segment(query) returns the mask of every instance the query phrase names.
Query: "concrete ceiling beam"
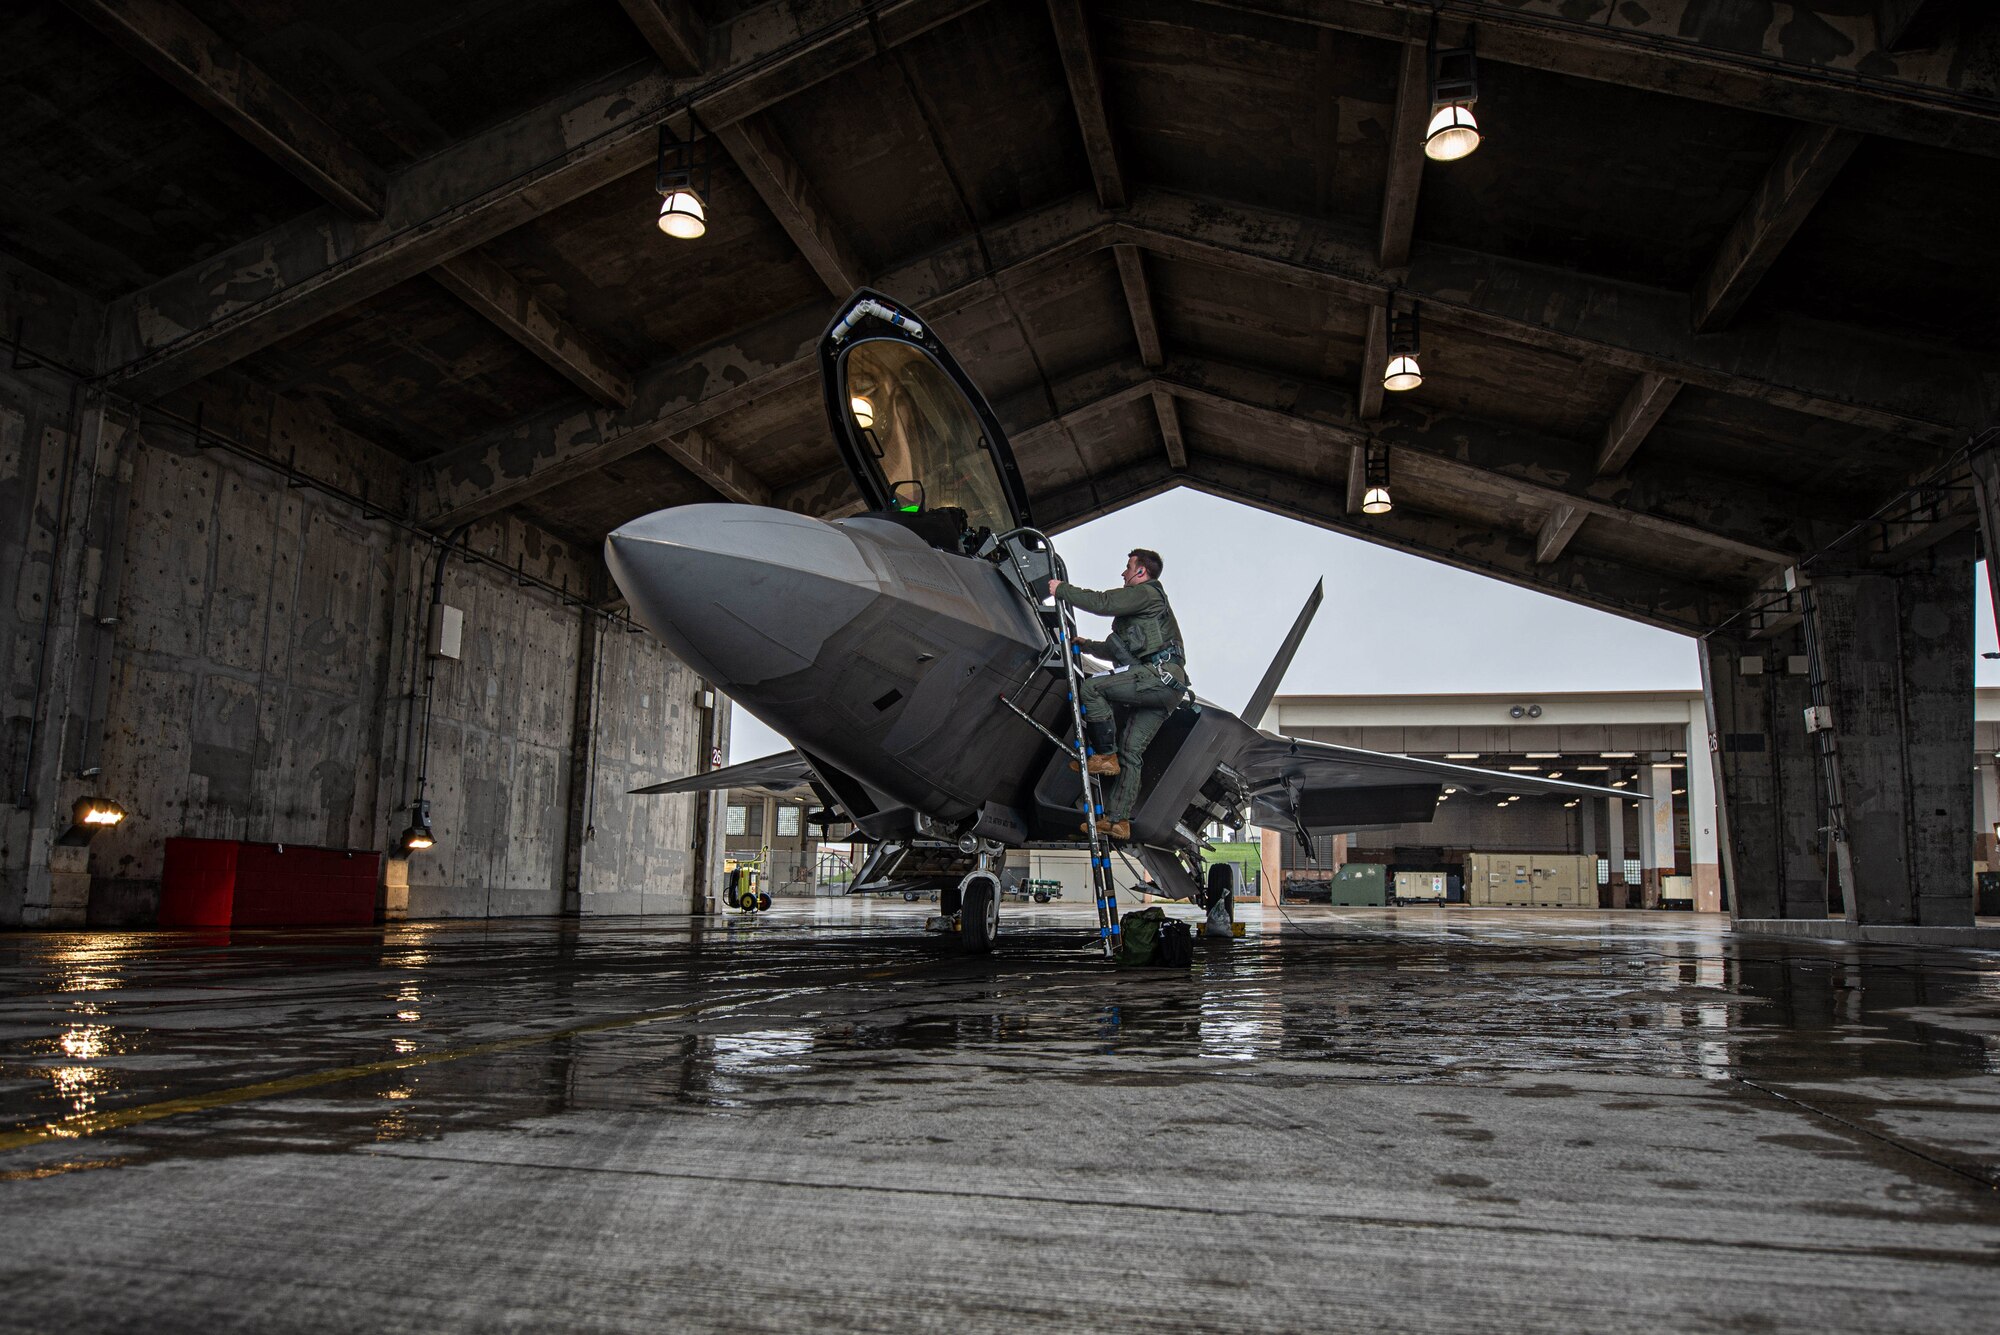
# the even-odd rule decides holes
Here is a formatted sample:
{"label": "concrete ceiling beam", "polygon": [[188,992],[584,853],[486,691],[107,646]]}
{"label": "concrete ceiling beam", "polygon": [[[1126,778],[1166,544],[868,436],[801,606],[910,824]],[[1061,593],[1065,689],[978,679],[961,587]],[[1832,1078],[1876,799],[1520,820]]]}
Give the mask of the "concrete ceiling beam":
{"label": "concrete ceiling beam", "polygon": [[716,135],[813,270],[835,296],[845,297],[866,283],[867,272],[841,229],[834,223],[816,190],[767,117],[755,115],[715,130]]}
{"label": "concrete ceiling beam", "polygon": [[[1823,326],[1732,331],[1696,340],[1688,325],[1686,298],[1505,261],[1422,249],[1411,268],[1426,297],[1439,296],[1426,318],[1559,348],[1651,375],[1637,405],[1656,418],[1673,377],[1647,363],[1656,361],[1715,387],[1755,399],[1818,407],[1824,415],[1906,427],[1905,437],[1948,434],[1950,428],[1901,404],[1855,403],[1857,392],[1910,395],[1899,376],[1920,374],[1931,388],[1959,359],[1853,331],[1829,331]],[[1372,244],[1315,221],[1148,191],[1125,216],[1109,214],[1081,195],[946,246],[883,276],[879,283],[937,323],[995,296],[1016,280],[1107,246],[1136,245],[1191,262],[1234,269],[1376,302],[1387,296],[1388,280],[1373,262]],[[789,313],[795,354],[779,362],[760,353],[746,374],[727,376],[719,368],[733,357],[750,357],[729,339],[697,357],[672,361],[638,376],[633,408],[608,418],[595,411],[556,410],[440,459],[434,466],[441,509],[492,505],[488,492],[522,498],[688,428],[762,392],[782,389],[816,372],[811,353],[823,310]],[[1403,398],[1394,409],[1395,432],[1410,433],[1424,410]],[[1636,448],[1644,412],[1606,438]],[[1850,337],[1862,343],[1829,366],[1819,352],[1847,348]],[[1575,466],[1552,455],[1536,466],[1570,472]],[[1359,407],[1347,411],[1341,425],[1359,429]],[[1599,479],[1615,495],[1634,483]],[[1718,479],[1717,491],[1728,496],[1743,490]],[[1343,391],[1323,390],[1348,405],[1358,398]],[[682,393],[689,380],[714,392]],[[765,348],[762,335],[741,341]]]}
{"label": "concrete ceiling beam", "polygon": [[[645,371],[634,378],[631,404],[621,409],[598,407],[532,419],[421,465],[417,490],[419,518],[428,526],[444,528],[506,508],[645,448],[660,447],[701,474],[672,444],[710,421],[817,375],[814,350],[826,319],[824,310],[812,306],[791,311],[737,339],[724,341]],[[717,467],[704,480],[724,491],[717,478],[732,476]],[[695,457],[709,459],[714,447],[706,445]]]}
{"label": "concrete ceiling beam", "polygon": [[690,104],[707,127],[725,127],[977,7],[980,0],[891,0],[878,6],[854,6],[833,20],[806,27],[791,5],[775,0],[709,32],[713,71],[690,79],[674,80],[650,65],[619,72],[458,142],[388,177],[379,221],[358,220],[322,210],[249,239],[117,300],[109,314],[106,390],[144,400],[222,367],[640,168],[654,157],[658,126]]}
{"label": "concrete ceiling beam", "polygon": [[1536,563],[1532,538],[1399,505],[1386,516],[1350,516],[1339,503],[1339,492],[1323,479],[1271,469],[1197,452],[1184,473],[1174,473],[1152,459],[1050,493],[1043,525],[1058,532],[1180,485],[1441,563],[1681,633],[1699,632],[1742,604],[1743,590],[1719,588],[1650,568],[1633,567],[1587,553],[1570,552],[1551,564]]}
{"label": "concrete ceiling beam", "polygon": [[[1764,504],[1760,494],[1728,479],[1679,467],[1661,467],[1613,481],[1593,478],[1584,463],[1587,447],[1515,427],[1448,412],[1430,412],[1420,403],[1398,400],[1387,417],[1364,425],[1343,388],[1210,358],[1175,357],[1160,377],[1184,397],[1200,397],[1225,413],[1240,407],[1282,416],[1297,439],[1327,441],[1356,450],[1373,441],[1397,449],[1398,472],[1408,457],[1435,458],[1454,466],[1462,478],[1486,478],[1485,490],[1515,498],[1528,513],[1540,514],[1555,504],[1574,503],[1607,519],[1651,520],[1707,535],[1707,545],[1756,561],[1790,560],[1792,551],[1812,550],[1823,533],[1790,497],[1782,505]],[[1351,488],[1358,513],[1361,485]]]}
{"label": "concrete ceiling beam", "polygon": [[1364,422],[1381,416],[1387,392],[1382,381],[1389,358],[1388,316],[1386,306],[1377,302],[1368,308],[1367,327],[1361,366],[1356,392],[1357,417]]}
{"label": "concrete ceiling beam", "polygon": [[752,474],[732,455],[718,446],[696,427],[661,441],[657,448],[688,469],[726,500],[749,505],[769,505],[771,501],[770,489]]}
{"label": "concrete ceiling beam", "polygon": [[[632,402],[620,411],[562,406],[442,454],[424,466],[421,505],[427,522],[442,523],[503,508],[687,431],[717,417],[818,375],[817,347],[827,319],[826,306],[815,301],[703,349],[641,371],[634,377]],[[992,297],[1022,273],[1103,247],[1103,215],[1091,199],[1079,196],[987,230],[981,238],[948,246],[884,276],[882,287],[913,305],[933,326],[977,301]]]}
{"label": "concrete ceiling beam", "polygon": [[1377,248],[1377,260],[1383,268],[1399,268],[1409,261],[1418,201],[1426,159],[1422,146],[1430,112],[1430,75],[1426,47],[1411,44],[1402,48]]}
{"label": "concrete ceiling beam", "polygon": [[775,489],[769,502],[772,506],[829,520],[861,512],[862,502],[844,465],[837,465]]}
{"label": "concrete ceiling beam", "polygon": [[[1418,199],[1424,168],[1423,138],[1430,108],[1428,54],[1423,46],[1404,46],[1401,58],[1388,153],[1388,160],[1376,250],[1376,261],[1383,270],[1399,269],[1409,264]],[[1357,390],[1357,416],[1366,421],[1379,416],[1385,399],[1381,375],[1389,357],[1387,308],[1378,302],[1371,306]],[[1358,513],[1358,500],[1350,510]]]}
{"label": "concrete ceiling beam", "polygon": [[452,257],[430,271],[432,277],[464,303],[589,396],[609,406],[624,407],[632,401],[631,373],[543,302],[529,288],[492,259],[475,251]]}
{"label": "concrete ceiling beam", "polygon": [[1568,546],[1570,540],[1581,528],[1588,514],[1581,506],[1564,503],[1551,507],[1537,534],[1535,560],[1539,564],[1550,564],[1557,560]]}
{"label": "concrete ceiling beam", "polygon": [[[1375,436],[1391,449],[1398,483],[1416,482],[1419,497],[1426,479],[1450,488],[1472,487],[1514,507],[1514,516],[1524,530],[1535,529],[1534,517],[1560,506],[1677,545],[1672,554],[1687,555],[1689,546],[1759,565],[1784,565],[1796,560],[1796,554],[1720,526],[1633,507],[1599,484],[1576,485],[1563,474],[1537,466],[1498,462],[1535,448],[1528,435],[1454,416],[1430,422],[1401,415],[1381,424]],[[1184,364],[1169,367],[1166,380],[1176,395],[1249,425],[1288,433],[1297,439],[1359,452],[1371,437],[1349,408],[1326,398],[1322,407],[1302,411],[1296,402],[1288,404],[1281,378],[1237,367],[1205,378],[1209,384],[1193,384],[1174,377]],[[1698,506],[1708,503],[1708,494],[1688,491],[1675,496],[1679,503]],[[1766,513],[1758,530],[1787,523],[1784,516]],[[1399,487],[1399,498],[1409,497],[1411,488]],[[1491,452],[1493,462],[1481,462],[1479,455]]]}
{"label": "concrete ceiling beam", "polygon": [[1170,468],[1177,471],[1186,469],[1187,463],[1187,451],[1179,414],[1178,402],[1171,391],[1155,383],[1150,395]]}
{"label": "concrete ceiling beam", "polygon": [[1922,50],[1936,46],[1943,34],[1944,24],[1959,0],[1875,0],[1879,49],[1893,53]]}
{"label": "concrete ceiling beam", "polygon": [[182,7],[167,0],[63,0],[71,10],[174,87],[199,104],[334,207],[357,219],[382,218],[388,192],[387,177],[342,135],[262,69]]}
{"label": "concrete ceiling beam", "polygon": [[1128,196],[1104,99],[1102,74],[1093,47],[1083,0],[1048,0],[1048,8],[1059,52],[1100,205],[1110,210],[1123,207]]}
{"label": "concrete ceiling beam", "polygon": [[[1165,359],[1155,308],[1145,271],[1143,256],[1136,246],[1112,247],[1142,364],[1149,370],[1161,367]],[[1152,397],[1163,449],[1171,467],[1178,469],[1185,467],[1186,453],[1177,406],[1171,395],[1157,388]]]}
{"label": "concrete ceiling beam", "polygon": [[[1576,5],[1575,0],[1447,0],[1442,9],[1445,18],[1475,23],[1480,61],[1515,65],[1985,156],[2000,156],[2000,107],[1981,92],[2000,79],[1996,53],[1946,39],[1927,49],[1909,52],[1882,41],[1875,15],[1861,4],[1840,15],[1817,9],[1816,21],[1837,25],[1839,40],[1820,42],[1818,56],[1800,56],[1783,23],[1718,25],[1712,0],[1649,0],[1641,5]],[[1426,42],[1435,5],[1425,0],[1201,0],[1211,7],[1416,45]]]}
{"label": "concrete ceiling beam", "polygon": [[1699,334],[1724,328],[1740,309],[1863,140],[1860,134],[1819,126],[1806,126],[1796,130],[1732,225],[1702,281],[1696,286],[1693,302],[1694,327]]}
{"label": "concrete ceiling beam", "polygon": [[1163,364],[1164,354],[1154,304],[1145,272],[1143,256],[1137,246],[1119,245],[1112,248],[1130,318],[1142,363],[1150,368]]}
{"label": "concrete ceiling beam", "polygon": [[671,75],[699,74],[707,64],[708,26],[689,0],[616,0]]}
{"label": "concrete ceiling beam", "polygon": [[1600,478],[1616,474],[1625,468],[1646,436],[1662,417],[1681,387],[1681,382],[1652,372],[1642,372],[1625,397],[1606,429],[1593,470]]}
{"label": "concrete ceiling beam", "polygon": [[[866,272],[841,230],[832,221],[817,191],[768,118],[753,114],[712,132],[817,274],[835,295],[846,296],[865,282]],[[707,25],[687,0],[618,0],[670,74],[682,76],[699,74],[706,68],[710,43]]]}
{"label": "concrete ceiling beam", "polygon": [[1138,244],[1155,255],[1337,294],[1364,304],[1382,303],[1396,287],[1422,306],[1425,321],[1590,362],[1660,375],[1788,409],[1940,445],[1955,437],[1971,370],[1963,352],[1878,330],[1778,314],[1741,329],[1696,336],[1686,294],[1653,289],[1443,245],[1419,244],[1401,281],[1376,263],[1374,238],[1347,224],[1150,189],[1111,222],[1112,242]]}

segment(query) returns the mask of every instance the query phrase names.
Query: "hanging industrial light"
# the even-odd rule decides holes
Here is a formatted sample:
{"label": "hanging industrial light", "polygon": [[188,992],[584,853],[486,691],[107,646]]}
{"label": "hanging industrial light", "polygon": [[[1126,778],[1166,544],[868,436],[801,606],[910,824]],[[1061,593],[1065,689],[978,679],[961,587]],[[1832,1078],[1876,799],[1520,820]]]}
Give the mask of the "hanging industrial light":
{"label": "hanging industrial light", "polygon": [[1407,312],[1397,312],[1395,294],[1392,290],[1389,298],[1387,315],[1389,352],[1389,359],[1383,371],[1382,383],[1385,391],[1406,392],[1420,387],[1424,380],[1418,360],[1420,349],[1420,313],[1414,303]]}
{"label": "hanging industrial light", "polygon": [[1464,158],[1480,147],[1481,135],[1471,108],[1478,100],[1476,58],[1472,33],[1468,31],[1465,47],[1441,49],[1437,46],[1437,21],[1434,14],[1429,44],[1430,97],[1432,114],[1425,133],[1424,153],[1434,161],[1453,161]]}
{"label": "hanging industrial light", "polygon": [[1392,510],[1393,504],[1390,493],[1390,472],[1388,451],[1385,445],[1372,442],[1365,447],[1364,462],[1364,475],[1365,487],[1361,508],[1363,513],[1369,515],[1386,514]]}
{"label": "hanging industrial light", "polygon": [[874,424],[874,410],[870,400],[862,396],[852,396],[850,407],[856,425],[863,430],[871,429]]}
{"label": "hanging industrial light", "polygon": [[405,854],[434,847],[435,839],[430,820],[429,802],[420,798],[412,805],[412,822],[403,833],[398,845]]}
{"label": "hanging industrial light", "polygon": [[706,196],[711,193],[712,139],[702,137],[698,120],[689,109],[689,138],[684,141],[674,136],[666,121],[660,127],[655,189],[662,199],[657,225],[664,234],[682,239],[698,239],[706,233]]}
{"label": "hanging industrial light", "polygon": [[96,835],[117,825],[125,819],[126,813],[119,804],[103,797],[84,797],[76,800],[72,808],[72,824],[54,841],[61,846],[87,846]]}

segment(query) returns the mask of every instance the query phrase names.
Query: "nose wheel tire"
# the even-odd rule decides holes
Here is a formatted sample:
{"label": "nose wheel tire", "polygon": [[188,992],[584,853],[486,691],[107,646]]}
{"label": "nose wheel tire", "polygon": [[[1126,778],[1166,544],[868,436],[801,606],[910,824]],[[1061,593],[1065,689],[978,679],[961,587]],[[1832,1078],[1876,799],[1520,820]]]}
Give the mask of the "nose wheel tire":
{"label": "nose wheel tire", "polygon": [[959,940],[966,953],[974,954],[991,952],[998,925],[999,887],[990,876],[974,874],[959,886],[961,897]]}

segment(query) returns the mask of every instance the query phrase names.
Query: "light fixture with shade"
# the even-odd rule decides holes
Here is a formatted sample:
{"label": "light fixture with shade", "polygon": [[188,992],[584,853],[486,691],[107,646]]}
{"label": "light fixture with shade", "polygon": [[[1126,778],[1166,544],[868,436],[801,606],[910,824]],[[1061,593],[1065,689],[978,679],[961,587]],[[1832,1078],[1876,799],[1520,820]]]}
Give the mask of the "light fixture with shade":
{"label": "light fixture with shade", "polygon": [[872,429],[875,420],[873,405],[868,398],[856,395],[850,398],[850,409],[856,425],[863,430]]}
{"label": "light fixture with shade", "polygon": [[1467,156],[1478,147],[1481,139],[1476,120],[1469,106],[1453,102],[1436,110],[1427,128],[1425,143],[1426,156],[1439,161],[1453,161]]}
{"label": "light fixture with shade", "polygon": [[712,192],[712,138],[702,137],[698,120],[689,110],[689,139],[679,140],[664,121],[660,127],[655,188],[661,199],[657,224],[662,233],[680,239],[698,239],[704,235],[707,225],[705,200]]}
{"label": "light fixture with shade", "polygon": [[72,808],[72,824],[55,841],[59,846],[85,846],[100,833],[117,825],[125,819],[126,813],[119,804],[103,797],[84,797],[76,800]]}
{"label": "light fixture with shade", "polygon": [[1388,513],[1394,508],[1390,492],[1390,472],[1388,450],[1385,445],[1373,442],[1364,446],[1364,471],[1365,487],[1360,511],[1367,515],[1379,515]]}
{"label": "light fixture with shade", "polygon": [[413,803],[411,824],[404,831],[399,841],[399,848],[406,855],[412,852],[426,850],[436,843],[430,820],[429,804],[427,800],[420,799]]}
{"label": "light fixture with shade", "polygon": [[1440,49],[1437,44],[1437,22],[1434,15],[1429,44],[1430,102],[1432,113],[1425,132],[1424,151],[1428,158],[1438,161],[1454,161],[1466,157],[1479,147],[1482,137],[1472,109],[1478,98],[1476,55],[1470,30],[1463,47]]}
{"label": "light fixture with shade", "polygon": [[1382,383],[1385,390],[1392,392],[1406,392],[1421,387],[1423,376],[1418,360],[1420,349],[1420,314],[1414,303],[1407,312],[1398,313],[1395,294],[1392,290],[1388,300],[1387,323],[1389,358],[1383,370]]}

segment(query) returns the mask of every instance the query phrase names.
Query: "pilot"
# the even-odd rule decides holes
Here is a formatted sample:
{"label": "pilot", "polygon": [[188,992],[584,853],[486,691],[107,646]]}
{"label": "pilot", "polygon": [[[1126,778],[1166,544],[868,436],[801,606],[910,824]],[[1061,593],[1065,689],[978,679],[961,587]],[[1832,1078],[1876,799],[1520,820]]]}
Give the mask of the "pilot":
{"label": "pilot", "polygon": [[[1080,588],[1063,581],[1049,580],[1049,595],[1082,610],[1114,618],[1111,633],[1105,641],[1078,641],[1082,649],[1110,658],[1120,665],[1114,671],[1085,678],[1081,689],[1091,774],[1116,777],[1097,827],[1116,841],[1130,839],[1130,816],[1140,789],[1143,754],[1167,717],[1188,692],[1188,680],[1181,634],[1159,577],[1164,566],[1158,552],[1134,548],[1123,571],[1123,587],[1100,592]],[[1129,707],[1123,738],[1118,735],[1113,704]]]}

